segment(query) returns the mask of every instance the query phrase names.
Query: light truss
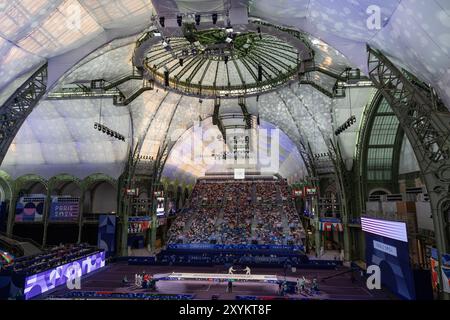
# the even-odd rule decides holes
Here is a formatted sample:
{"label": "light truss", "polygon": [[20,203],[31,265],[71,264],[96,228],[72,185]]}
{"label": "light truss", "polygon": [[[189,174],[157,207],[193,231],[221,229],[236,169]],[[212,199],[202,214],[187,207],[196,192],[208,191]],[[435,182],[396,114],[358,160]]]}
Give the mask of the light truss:
{"label": "light truss", "polygon": [[19,130],[25,120],[44,95],[47,88],[47,63],[41,67],[21,86],[14,93],[3,105],[0,110],[0,164],[1,164],[12,142]]}

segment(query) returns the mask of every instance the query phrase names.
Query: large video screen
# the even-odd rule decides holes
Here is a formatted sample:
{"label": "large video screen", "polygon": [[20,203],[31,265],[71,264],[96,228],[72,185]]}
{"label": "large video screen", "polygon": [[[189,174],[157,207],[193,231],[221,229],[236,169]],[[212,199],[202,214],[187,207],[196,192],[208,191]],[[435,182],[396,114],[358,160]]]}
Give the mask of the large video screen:
{"label": "large video screen", "polygon": [[16,205],[16,209],[15,220],[17,222],[42,222],[43,220],[44,207],[46,198],[45,196],[28,196],[20,198]]}
{"label": "large video screen", "polygon": [[164,198],[162,197],[157,197],[157,205],[156,212],[157,216],[163,216],[165,213],[164,202]]}
{"label": "large video screen", "polygon": [[129,234],[136,233],[142,233],[147,231],[151,226],[151,217],[129,217],[128,220],[128,232]]}
{"label": "large video screen", "polygon": [[177,209],[176,210],[176,205],[174,201],[172,200],[171,199],[168,203],[168,215],[170,216],[175,214]]}
{"label": "large video screen", "polygon": [[362,228],[365,233],[366,243],[366,260],[367,266],[376,265],[380,267],[382,285],[401,298],[413,301],[416,297],[413,274],[410,263],[409,250],[406,233],[406,224],[402,222],[398,222],[375,219],[361,218]]}

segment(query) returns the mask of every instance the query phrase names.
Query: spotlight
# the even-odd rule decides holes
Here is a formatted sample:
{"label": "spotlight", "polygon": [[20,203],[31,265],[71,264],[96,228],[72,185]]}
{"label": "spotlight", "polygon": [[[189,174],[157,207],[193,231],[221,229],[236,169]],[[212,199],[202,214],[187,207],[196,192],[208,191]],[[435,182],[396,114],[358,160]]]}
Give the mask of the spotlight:
{"label": "spotlight", "polygon": [[195,15],[195,19],[196,25],[200,25],[201,17],[200,15]]}
{"label": "spotlight", "polygon": [[98,126],[97,123],[94,123],[94,129],[97,129]]}
{"label": "spotlight", "polygon": [[183,18],[181,15],[178,15],[177,18],[177,23],[180,28],[182,26],[182,22]]}
{"label": "spotlight", "polygon": [[232,38],[228,37],[227,37],[225,41],[230,44],[233,40]]}
{"label": "spotlight", "polygon": [[215,14],[212,14],[212,20],[214,25],[217,23],[218,17],[217,13],[213,13]]}
{"label": "spotlight", "polygon": [[164,29],[165,25],[165,17],[160,17],[159,20],[161,27],[163,27]]}
{"label": "spotlight", "polygon": [[103,125],[102,130],[103,131],[101,132],[106,133],[106,129],[107,130]]}

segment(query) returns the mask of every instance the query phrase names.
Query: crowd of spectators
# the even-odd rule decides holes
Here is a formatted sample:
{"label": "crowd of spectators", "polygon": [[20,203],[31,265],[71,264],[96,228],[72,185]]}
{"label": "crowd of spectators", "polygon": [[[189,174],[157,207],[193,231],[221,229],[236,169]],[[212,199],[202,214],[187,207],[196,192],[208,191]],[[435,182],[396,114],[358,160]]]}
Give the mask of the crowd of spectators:
{"label": "crowd of spectators", "polygon": [[242,183],[235,182],[224,184],[224,196],[226,200],[226,204],[223,209],[223,218],[217,229],[218,236],[220,244],[245,244],[250,240],[252,233],[251,229],[253,217],[253,210],[251,192],[252,184],[244,182]]}
{"label": "crowd of spectators", "polygon": [[226,180],[218,181],[200,180],[195,186],[189,202],[189,209],[174,221],[169,231],[169,243],[204,243],[227,244],[248,244],[301,245],[305,236],[301,222],[290,198],[287,183],[283,181],[244,181]]}
{"label": "crowd of spectators", "polygon": [[40,254],[30,256],[22,257],[15,259],[14,263],[5,268],[6,270],[17,273],[32,274],[36,274],[77,260],[99,251],[99,249],[86,244],[69,244],[67,245],[60,245],[52,248]]}
{"label": "crowd of spectators", "polygon": [[185,241],[192,243],[207,243],[215,240],[216,236],[216,225],[218,214],[221,209],[213,207],[211,208],[199,208],[196,212],[189,229],[185,234]]}

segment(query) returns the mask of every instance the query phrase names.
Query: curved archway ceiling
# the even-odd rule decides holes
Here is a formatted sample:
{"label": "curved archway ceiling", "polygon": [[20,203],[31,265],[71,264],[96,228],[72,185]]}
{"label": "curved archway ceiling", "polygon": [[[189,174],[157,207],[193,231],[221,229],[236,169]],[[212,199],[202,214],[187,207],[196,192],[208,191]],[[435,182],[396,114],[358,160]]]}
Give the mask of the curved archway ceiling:
{"label": "curved archway ceiling", "polygon": [[[139,140],[144,141],[142,153],[152,155],[169,136],[174,141],[199,118],[205,119],[213,113],[213,101],[205,99],[201,105],[197,99],[157,90],[145,92],[126,108],[116,108],[110,99],[59,100],[43,100],[27,120],[14,141],[2,165],[5,170],[15,176],[30,172],[41,172],[46,176],[67,171],[81,177],[100,170],[116,177],[126,158],[127,149]],[[434,86],[450,107],[450,73],[449,69],[450,23],[449,15],[450,5],[446,0],[416,0],[412,1],[372,0],[357,1],[351,0],[295,0],[287,1],[259,0],[249,2],[250,14],[278,24],[292,26],[311,34],[309,40],[315,52],[315,64],[338,75],[350,64],[363,69],[367,66],[366,43],[381,50],[400,66],[404,67]],[[146,28],[153,11],[152,2],[144,0],[19,0],[0,3],[0,83],[1,101],[20,84],[19,77],[36,68],[47,60],[59,59],[69,71],[59,81],[56,87],[99,78],[112,80],[132,70],[130,59],[136,37],[131,35]],[[257,102],[255,97],[247,99],[249,111],[260,114],[261,118],[281,128],[297,147],[306,142],[310,143],[314,153],[327,152],[326,141],[331,136],[332,118],[335,124],[343,123],[350,114],[356,114],[358,121],[364,107],[370,100],[370,89],[351,89],[352,109],[347,99],[331,99],[308,85],[293,85],[261,96]],[[213,11],[222,6],[224,1],[175,1],[169,1],[183,11]],[[101,104],[106,125],[126,136],[127,143],[112,141],[92,129],[93,122],[98,120]],[[382,30],[369,30],[366,25],[367,15],[366,10],[369,5],[378,5],[382,11]],[[80,5],[81,28],[68,30],[63,20],[72,5]],[[344,155],[351,161],[354,151],[354,143],[346,143],[356,138],[357,128],[344,133]],[[310,74],[327,89],[336,81],[323,74]],[[119,89],[130,92],[141,83],[131,81]],[[112,30],[117,39],[102,47]],[[79,62],[80,54],[70,54],[79,48],[86,58]],[[55,73],[56,64],[49,64],[49,73]],[[167,1],[152,1],[156,8]],[[92,52],[92,41],[101,48]],[[202,7],[208,2],[209,8]]]}
{"label": "curved archway ceiling", "polygon": [[[1,1],[0,7],[0,90],[16,77],[30,70],[35,69],[47,60],[80,47],[95,39],[99,47],[106,38],[107,34],[113,30],[116,36],[126,35],[137,26],[139,28],[133,32],[141,31],[150,23],[149,18],[153,11],[153,6],[150,1],[144,0],[15,0],[11,1]],[[74,14],[77,18],[73,20]]]}
{"label": "curved archway ceiling", "polygon": [[[409,70],[424,81],[431,83],[438,91],[448,108],[450,108],[450,2],[445,0],[295,0],[288,1],[256,0],[250,2],[250,14],[273,22],[296,27],[309,33],[341,51],[351,61],[362,70],[367,70],[367,62],[366,43],[378,49],[384,53],[399,66]],[[381,29],[368,29],[367,24],[368,15],[367,10],[372,6],[377,6],[381,13]]]}
{"label": "curved archway ceiling", "polygon": [[[247,1],[233,0],[232,4],[239,5],[248,2],[250,16],[260,17],[281,25],[293,26],[323,40],[344,54],[353,64],[365,70],[367,66],[366,43],[381,50],[398,64],[435,86],[447,106],[450,107],[450,3],[446,0],[288,0],[259,0]],[[123,30],[124,36],[132,27],[140,26],[142,31],[149,23],[149,17],[156,12],[155,8],[161,10],[176,10],[180,12],[210,12],[223,10],[228,1],[219,0],[209,1],[187,0],[182,1],[146,0],[14,0],[0,3],[0,90],[17,77],[38,66],[48,59],[84,45],[92,39],[99,39],[109,30]],[[366,24],[368,6],[379,6],[381,13],[381,30],[370,30]],[[65,18],[75,6],[80,8],[80,28],[71,28]]]}
{"label": "curved archway ceiling", "polygon": [[[152,46],[146,56],[145,66],[151,73],[156,75],[154,79],[163,81],[165,71],[169,71],[170,81],[175,83],[178,91],[189,93],[200,92],[205,95],[227,95],[238,96],[244,93],[239,89],[245,86],[247,91],[253,93],[261,93],[278,85],[282,85],[298,73],[299,67],[299,51],[288,43],[272,35],[261,33],[244,32],[237,34],[234,40],[233,50],[216,46],[216,42],[224,43],[228,36],[224,30],[215,29],[192,33],[197,41],[193,44],[184,37],[173,37],[166,39],[174,50],[168,50],[159,43]],[[261,74],[262,79],[258,80],[258,64],[267,66]],[[227,56],[226,61],[216,50]],[[207,47],[213,44],[214,50]]]}
{"label": "curved archway ceiling", "polygon": [[[218,142],[217,137],[221,135],[219,129],[212,124],[212,118],[207,118],[201,122],[197,123],[183,134],[173,148],[170,154],[162,175],[170,179],[191,183],[198,177],[204,176],[206,172],[220,172],[224,170],[224,166],[219,163],[212,155]],[[273,165],[278,167],[278,173],[292,182],[301,180],[306,174],[305,166],[296,145],[283,131],[279,130],[279,146],[272,145],[272,141],[268,136],[278,127],[266,121],[261,121],[260,127],[261,131],[254,132],[259,136],[257,139],[258,151],[260,158],[257,167],[264,171],[264,167],[269,163],[272,152],[279,152],[279,163]],[[194,143],[201,143],[195,147]]]}
{"label": "curved archway ceiling", "polygon": [[[38,172],[48,177],[61,172],[68,172],[81,177],[97,172],[105,172],[115,177],[119,175],[126,159],[127,151],[131,144],[142,142],[141,155],[155,157],[159,147],[165,143],[173,145],[186,130],[193,126],[195,122],[212,116],[215,102],[211,99],[204,99],[201,104],[199,99],[159,89],[143,93],[126,108],[114,106],[111,99],[45,100],[40,103],[27,120],[14,141],[1,167],[13,176],[18,176],[30,172]],[[258,99],[251,97],[246,100],[248,111],[282,129],[289,138],[299,149],[302,144],[310,142],[313,153],[327,152],[326,139],[331,137],[332,110],[339,114],[349,106],[342,99],[333,100],[308,85],[293,85],[261,95]],[[89,55],[81,61],[56,84],[54,91],[66,86],[86,83],[93,79],[101,78],[111,81],[132,71],[131,57],[136,36],[114,41]],[[347,64],[345,58],[333,49],[317,39],[311,38],[311,42],[316,49],[317,63],[323,68],[335,72],[342,71]],[[93,129],[93,123],[99,121],[127,137],[127,143],[117,142]],[[238,104],[236,99],[221,99],[221,111],[235,110]],[[122,92],[141,85],[140,81],[130,81],[120,86]],[[353,109],[364,108],[368,95],[366,91],[358,103],[353,103]],[[283,174],[293,174],[305,171],[302,163],[302,171],[283,169]],[[348,153],[351,158],[353,145],[350,144]],[[52,126],[54,130],[47,131],[42,129]],[[292,168],[298,168],[292,161],[285,164],[291,163]],[[99,120],[100,106],[102,110],[102,118]],[[203,171],[193,170],[198,174]],[[47,119],[43,116],[48,113]]]}

